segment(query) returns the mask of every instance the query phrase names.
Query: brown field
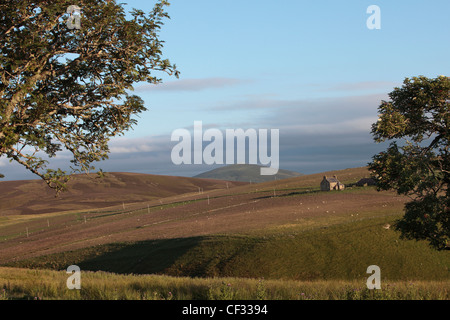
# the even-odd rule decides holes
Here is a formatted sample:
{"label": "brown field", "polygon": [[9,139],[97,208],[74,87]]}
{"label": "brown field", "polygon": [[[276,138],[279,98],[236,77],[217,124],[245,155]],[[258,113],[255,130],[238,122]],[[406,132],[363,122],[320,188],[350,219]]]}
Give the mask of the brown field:
{"label": "brown field", "polygon": [[231,187],[247,184],[240,182],[227,182],[208,179],[197,179],[193,178],[130,173],[107,173],[104,179],[99,179],[96,174],[84,175],[76,175],[68,182],[68,190],[56,198],[54,191],[47,187],[43,181],[39,180],[5,181],[0,183],[0,216],[13,215],[26,215],[68,211],[104,208],[112,206],[122,205],[123,202],[128,203],[149,201],[192,192],[198,192],[199,188],[205,191],[226,188],[226,182]]}
{"label": "brown field", "polygon": [[[118,173],[111,173],[106,180],[87,183],[84,177],[77,177],[72,189],[58,200],[39,181],[13,182],[1,182],[0,187],[0,262],[5,263],[48,254],[116,242],[182,238],[215,234],[234,233],[247,233],[285,229],[300,225],[304,228],[313,228],[317,223],[331,225],[345,218],[354,220],[370,218],[374,211],[384,211],[388,214],[399,214],[406,199],[391,192],[376,192],[372,189],[358,188],[344,192],[319,192],[310,186],[318,187],[323,174],[317,174],[258,184],[246,184],[228,181],[228,189],[224,181]],[[352,183],[369,174],[366,168],[356,168],[327,173],[327,175],[337,174],[343,183]]]}

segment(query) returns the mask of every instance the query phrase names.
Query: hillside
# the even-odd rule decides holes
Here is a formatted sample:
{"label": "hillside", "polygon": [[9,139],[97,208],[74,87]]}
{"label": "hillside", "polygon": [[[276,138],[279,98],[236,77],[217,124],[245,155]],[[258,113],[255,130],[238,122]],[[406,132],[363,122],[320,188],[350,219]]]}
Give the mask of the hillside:
{"label": "hillside", "polygon": [[[337,175],[343,183],[350,184],[369,174],[366,168],[354,168],[262,183],[223,187],[223,181],[217,183],[216,189],[192,192],[122,206],[85,210],[44,213],[37,215],[8,215],[0,218],[0,265],[31,268],[62,269],[75,263],[85,270],[141,274],[155,273],[175,276],[206,277],[224,276],[275,279],[315,280],[322,279],[346,279],[351,280],[364,278],[367,266],[373,264],[381,266],[383,276],[391,280],[449,280],[450,252],[435,252],[424,242],[401,239],[396,231],[389,227],[403,214],[403,206],[407,199],[392,192],[377,192],[374,187],[350,187],[342,191],[320,192],[319,185],[323,175]],[[180,181],[168,178],[173,185]]]}
{"label": "hillside", "polygon": [[[116,206],[128,205],[136,202],[151,201],[158,199],[190,193],[197,193],[201,190],[206,191],[227,188],[227,182],[221,181],[183,177],[153,175],[149,174],[125,173],[107,173],[103,179],[99,179],[96,174],[84,175],[85,174],[76,175],[68,182],[68,191],[61,193],[57,199],[53,190],[47,187],[43,180],[0,181],[0,217],[7,215],[37,214],[78,210],[97,209]],[[228,182],[228,187],[246,184],[238,182]]]}
{"label": "hillside", "polygon": [[258,165],[240,164],[236,164],[234,165],[230,165],[212,170],[195,176],[195,178],[200,178],[213,179],[245,182],[258,183],[295,177],[302,176],[302,174],[297,172],[285,170],[280,169],[276,175],[268,176],[260,175],[260,168],[263,167]]}

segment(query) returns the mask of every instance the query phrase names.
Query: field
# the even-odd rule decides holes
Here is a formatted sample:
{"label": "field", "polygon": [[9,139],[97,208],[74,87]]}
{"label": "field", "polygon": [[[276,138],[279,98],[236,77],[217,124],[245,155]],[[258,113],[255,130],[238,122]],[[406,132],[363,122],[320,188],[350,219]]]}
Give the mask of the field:
{"label": "field", "polygon": [[[343,170],[256,184],[185,178],[112,173],[105,181],[78,181],[77,187],[61,199],[49,200],[51,196],[34,182],[2,182],[0,200],[0,286],[6,299],[30,298],[57,299],[348,299],[449,299],[450,279],[450,251],[435,251],[424,242],[402,239],[392,227],[403,212],[403,205],[408,199],[391,192],[378,192],[372,187],[350,187],[343,191],[319,192],[319,184],[323,175],[336,175],[345,184],[351,184],[368,175],[366,167]],[[83,276],[83,290],[67,290],[65,268],[74,264],[81,268]],[[381,268],[382,290],[373,291],[366,288],[368,265],[377,265]],[[35,199],[25,201],[31,193]]]}
{"label": "field", "polygon": [[312,282],[239,278],[203,278],[175,277],[156,275],[124,275],[101,272],[86,272],[82,274],[81,282],[82,290],[68,290],[66,286],[67,274],[62,271],[20,269],[1,267],[0,272],[1,276],[0,281],[0,300],[17,299],[39,300],[43,299],[62,300],[390,300],[394,299],[409,300],[449,300],[448,282],[442,281],[393,281],[385,282],[381,290],[369,290],[359,281],[342,280],[330,281],[321,280]]}

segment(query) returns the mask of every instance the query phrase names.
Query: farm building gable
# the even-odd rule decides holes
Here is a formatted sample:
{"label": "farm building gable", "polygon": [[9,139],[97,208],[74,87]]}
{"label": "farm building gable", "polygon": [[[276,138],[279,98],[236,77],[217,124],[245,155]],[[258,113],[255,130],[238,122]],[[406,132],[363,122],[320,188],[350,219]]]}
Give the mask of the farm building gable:
{"label": "farm building gable", "polygon": [[322,191],[341,190],[342,190],[345,188],[344,184],[343,184],[338,180],[336,176],[330,177],[324,176],[322,181],[321,182],[320,186]]}

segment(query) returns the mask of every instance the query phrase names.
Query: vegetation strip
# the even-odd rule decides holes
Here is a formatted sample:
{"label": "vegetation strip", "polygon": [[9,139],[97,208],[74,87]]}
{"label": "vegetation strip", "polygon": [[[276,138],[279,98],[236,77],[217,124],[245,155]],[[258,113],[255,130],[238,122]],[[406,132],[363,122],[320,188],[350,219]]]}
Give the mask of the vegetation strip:
{"label": "vegetation strip", "polygon": [[33,270],[10,268],[0,268],[0,300],[13,300],[17,299],[26,300],[425,300],[449,300],[450,281],[392,281],[384,283],[381,290],[367,290],[364,279],[357,281],[347,281],[343,280],[306,282],[298,281],[234,278],[193,278],[150,275],[120,275],[103,272],[83,272],[81,280],[81,290],[68,290],[66,286],[67,275],[65,271]]}

